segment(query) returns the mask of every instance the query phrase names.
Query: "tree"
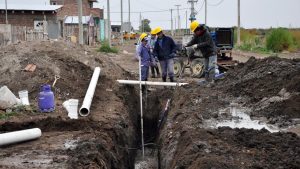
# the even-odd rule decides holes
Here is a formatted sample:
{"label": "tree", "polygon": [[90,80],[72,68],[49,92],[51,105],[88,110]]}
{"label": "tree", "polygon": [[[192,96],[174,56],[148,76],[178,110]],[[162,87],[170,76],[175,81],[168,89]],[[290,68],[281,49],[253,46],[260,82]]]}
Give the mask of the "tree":
{"label": "tree", "polygon": [[142,21],[142,25],[139,26],[140,33],[141,32],[150,32],[151,30],[150,26],[149,23],[150,25],[150,20],[148,19],[143,19]]}

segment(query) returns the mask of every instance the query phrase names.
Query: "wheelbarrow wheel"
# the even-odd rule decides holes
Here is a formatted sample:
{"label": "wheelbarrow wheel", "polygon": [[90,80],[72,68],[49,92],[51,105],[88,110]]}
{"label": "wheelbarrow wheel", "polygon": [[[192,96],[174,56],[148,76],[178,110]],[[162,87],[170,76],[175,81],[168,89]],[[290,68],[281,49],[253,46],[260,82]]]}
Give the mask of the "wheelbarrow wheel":
{"label": "wheelbarrow wheel", "polygon": [[199,58],[195,59],[191,62],[190,69],[192,76],[192,77],[199,78],[203,75],[205,69],[204,64],[204,60],[202,59]]}

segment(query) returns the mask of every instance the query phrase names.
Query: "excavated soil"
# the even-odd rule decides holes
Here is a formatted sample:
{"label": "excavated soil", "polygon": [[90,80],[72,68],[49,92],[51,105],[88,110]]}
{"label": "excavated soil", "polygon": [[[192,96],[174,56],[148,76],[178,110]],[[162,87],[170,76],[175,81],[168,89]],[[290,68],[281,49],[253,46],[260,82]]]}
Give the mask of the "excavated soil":
{"label": "excavated soil", "polygon": [[[116,82],[117,78],[125,79],[131,76],[120,67],[111,62],[109,56],[97,53],[95,50],[69,43],[52,41],[21,43],[1,48],[0,57],[0,70],[1,74],[0,85],[6,85],[13,93],[17,94],[19,90],[28,89],[31,106],[13,108],[9,110],[17,114],[9,118],[4,118],[0,120],[0,133],[38,127],[42,130],[42,137],[34,141],[2,147],[0,155],[0,168],[125,168],[133,168],[134,151],[129,151],[126,147],[133,147],[136,143],[136,131],[135,127],[137,120],[137,116],[133,106],[137,104],[137,97],[126,97],[129,96],[134,96],[136,91],[130,86],[123,87]],[[95,66],[101,66],[101,72],[100,76],[91,108],[91,115],[85,118],[80,118],[77,120],[72,120],[67,117],[67,111],[62,107],[62,103],[68,99],[79,99],[81,104],[85,94]],[[54,80],[55,75],[61,76],[52,90],[55,96],[56,106],[56,110],[51,113],[40,113],[37,109],[37,100],[39,89],[42,84],[52,84]],[[38,66],[34,72],[29,72],[23,71],[27,64],[34,64]],[[0,113],[5,114],[4,109]]]}
{"label": "excavated soil", "polygon": [[[260,60],[252,58],[247,62],[236,67],[228,72],[223,80],[218,80],[214,85],[208,86],[195,83],[181,88],[174,93],[172,97],[173,101],[169,115],[159,138],[162,159],[161,162],[162,168],[172,169],[175,168],[185,169],[212,168],[226,168],[230,169],[235,168],[300,168],[300,163],[299,159],[300,153],[300,139],[297,134],[285,132],[289,130],[279,128],[295,125],[298,126],[296,131],[299,135],[299,121],[300,113],[299,90],[300,64],[299,60],[291,60],[272,57]],[[279,132],[271,133],[267,129],[258,130],[241,128],[215,127],[211,124],[211,121],[221,124],[225,120],[234,120],[237,126],[239,119],[226,112],[231,109],[232,103],[240,105],[252,118],[262,120],[257,124],[264,123],[271,123],[278,127]]]}
{"label": "excavated soil", "polygon": [[[17,115],[0,120],[0,133],[37,127],[42,130],[42,137],[36,140],[7,146],[0,148],[0,168],[97,168],[110,169],[133,168],[140,169],[144,168],[175,169],[202,169],[213,168],[217,169],[264,168],[300,168],[300,139],[299,134],[289,132],[288,127],[299,125],[299,94],[300,64],[299,60],[290,60],[271,57],[259,60],[252,58],[227,72],[226,77],[212,85],[198,85],[198,79],[186,78],[192,84],[182,87],[169,88],[155,87],[144,97],[144,134],[146,149],[146,158],[142,159],[141,153],[140,110],[138,92],[138,86],[123,85],[117,84],[116,79],[136,79],[138,68],[133,68],[137,63],[133,59],[133,54],[106,55],[97,53],[94,49],[63,42],[39,42],[21,43],[1,48],[0,57],[0,85],[7,85],[16,95],[19,90],[27,89],[29,91],[31,107],[21,107],[10,109]],[[73,98],[79,99],[81,104],[95,66],[101,66],[101,72],[91,109],[91,114],[87,117],[81,117],[77,120],[72,120],[67,117],[67,113],[62,106],[63,101]],[[233,105],[238,105],[254,119],[258,119],[262,123],[271,124],[278,127],[275,133],[265,129],[259,130],[241,128],[217,127],[212,124],[228,120],[239,120],[231,113]],[[53,84],[55,74],[61,77],[53,89],[56,100],[56,111],[51,113],[40,113],[37,109],[37,98],[40,85],[45,83]],[[21,70],[29,63],[37,64],[37,69],[33,72],[26,72]],[[164,111],[165,105],[168,99],[172,99],[168,110]],[[2,109],[1,114],[6,113]],[[161,79],[150,79],[158,81]]]}

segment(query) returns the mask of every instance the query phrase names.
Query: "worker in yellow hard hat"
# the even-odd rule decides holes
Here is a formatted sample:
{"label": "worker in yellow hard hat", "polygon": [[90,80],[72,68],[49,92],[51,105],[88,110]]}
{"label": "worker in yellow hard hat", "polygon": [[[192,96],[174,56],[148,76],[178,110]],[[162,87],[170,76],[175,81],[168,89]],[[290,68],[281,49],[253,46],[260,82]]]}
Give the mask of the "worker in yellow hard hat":
{"label": "worker in yellow hard hat", "polygon": [[152,29],[150,33],[151,35],[151,37],[149,39],[148,44],[150,48],[151,62],[150,67],[152,76],[151,74],[152,79],[153,78],[158,77],[160,77],[160,73],[158,65],[158,59],[154,57],[153,52],[154,47],[157,39],[156,34],[157,34],[156,29]]}
{"label": "worker in yellow hard hat", "polygon": [[[142,33],[139,38],[141,42],[139,47],[138,50],[138,55],[140,60],[141,58],[141,73],[141,80],[143,81],[147,81],[148,79],[149,71],[149,67],[151,62],[150,49],[148,45],[147,46],[148,40],[148,35],[146,33]],[[145,93],[146,88],[143,84],[142,89],[143,93]]]}
{"label": "worker in yellow hard hat", "polygon": [[164,35],[163,31],[161,27],[156,27],[154,32],[157,36],[157,39],[155,44],[154,47],[153,53],[155,57],[157,57],[160,63],[161,68],[162,72],[162,78],[163,82],[166,82],[167,78],[167,74],[169,77],[171,82],[174,82],[174,60],[173,60],[176,55],[176,51],[177,47],[174,41],[171,37]]}
{"label": "worker in yellow hard hat", "polygon": [[190,31],[194,33],[194,37],[191,41],[187,43],[186,47],[190,47],[190,46],[195,50],[200,50],[202,54],[205,59],[204,63],[205,69],[205,74],[206,80],[210,81],[214,81],[215,73],[216,69],[218,69],[217,62],[217,52],[216,47],[212,38],[205,25],[201,25],[198,21],[193,21],[190,25]]}

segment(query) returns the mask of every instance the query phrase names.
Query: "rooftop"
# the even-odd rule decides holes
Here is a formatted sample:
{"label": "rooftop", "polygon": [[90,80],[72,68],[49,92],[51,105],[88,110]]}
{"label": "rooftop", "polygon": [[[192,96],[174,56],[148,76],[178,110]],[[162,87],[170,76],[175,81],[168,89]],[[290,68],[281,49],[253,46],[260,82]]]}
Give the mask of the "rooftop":
{"label": "rooftop", "polygon": [[[25,10],[32,11],[54,11],[62,7],[62,5],[37,5],[21,4],[7,4],[7,10],[14,10],[18,11],[16,10],[27,11]],[[5,9],[5,4],[0,4],[0,10],[5,10],[6,8]]]}

